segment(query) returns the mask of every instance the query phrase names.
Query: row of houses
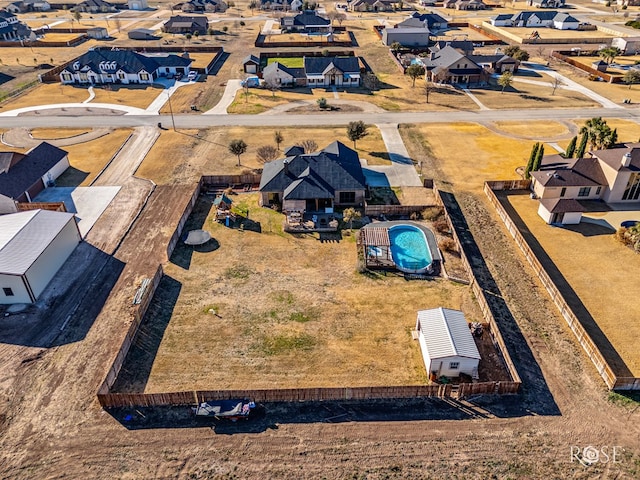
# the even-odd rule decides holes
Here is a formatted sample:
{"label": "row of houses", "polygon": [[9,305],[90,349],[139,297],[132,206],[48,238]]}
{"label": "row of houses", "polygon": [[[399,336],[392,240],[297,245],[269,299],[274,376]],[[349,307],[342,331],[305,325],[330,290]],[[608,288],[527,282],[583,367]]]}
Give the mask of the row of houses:
{"label": "row of houses", "polygon": [[186,52],[180,55],[176,54],[156,53],[141,53],[129,50],[107,49],[92,49],[69,63],[60,73],[60,79],[62,84],[102,84],[106,83],[129,84],[153,84],[156,79],[163,76],[188,75],[192,61]]}
{"label": "row of houses", "polygon": [[523,11],[515,14],[501,14],[491,18],[490,22],[492,26],[501,27],[516,27],[539,28],[553,28],[561,30],[577,30],[581,22],[574,17],[566,13],[554,11]]}
{"label": "row of houses", "polygon": [[559,155],[549,155],[544,157],[540,169],[532,173],[532,192],[539,200],[538,214],[549,224],[576,224],[580,222],[582,213],[589,210],[588,201],[599,200],[609,204],[638,202],[640,198],[640,144],[634,143],[611,149],[590,151],[585,158],[567,159]]}

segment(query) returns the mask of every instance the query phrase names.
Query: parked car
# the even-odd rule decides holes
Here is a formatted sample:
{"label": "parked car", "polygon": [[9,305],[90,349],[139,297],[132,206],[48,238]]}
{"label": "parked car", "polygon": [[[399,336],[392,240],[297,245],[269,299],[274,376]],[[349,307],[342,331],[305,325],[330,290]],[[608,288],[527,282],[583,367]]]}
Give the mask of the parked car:
{"label": "parked car", "polygon": [[187,78],[188,78],[189,81],[194,81],[198,77],[198,73],[195,71],[190,71]]}

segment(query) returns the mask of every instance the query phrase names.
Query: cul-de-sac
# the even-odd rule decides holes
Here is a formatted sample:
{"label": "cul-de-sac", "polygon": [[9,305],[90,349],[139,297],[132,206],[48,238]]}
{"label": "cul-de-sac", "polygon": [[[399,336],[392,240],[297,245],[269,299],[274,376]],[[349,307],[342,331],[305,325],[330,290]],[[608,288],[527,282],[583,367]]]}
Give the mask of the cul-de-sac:
{"label": "cul-de-sac", "polygon": [[640,478],[640,2],[635,0],[206,0],[0,0],[0,477],[10,479],[455,479]]}

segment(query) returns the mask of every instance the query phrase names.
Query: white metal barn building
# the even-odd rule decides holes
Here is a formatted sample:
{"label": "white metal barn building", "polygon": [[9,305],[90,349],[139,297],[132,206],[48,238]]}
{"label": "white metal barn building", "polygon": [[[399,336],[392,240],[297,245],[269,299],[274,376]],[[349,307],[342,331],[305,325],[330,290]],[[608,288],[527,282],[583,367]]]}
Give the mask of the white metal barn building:
{"label": "white metal barn building", "polygon": [[462,372],[473,377],[477,377],[480,355],[463,312],[440,307],[440,308],[419,311],[417,315],[416,330],[428,376],[433,373],[437,376],[458,377]]}
{"label": "white metal barn building", "polygon": [[48,210],[31,210],[22,212],[0,216],[0,304],[34,303],[82,239],[73,213],[46,211]]}

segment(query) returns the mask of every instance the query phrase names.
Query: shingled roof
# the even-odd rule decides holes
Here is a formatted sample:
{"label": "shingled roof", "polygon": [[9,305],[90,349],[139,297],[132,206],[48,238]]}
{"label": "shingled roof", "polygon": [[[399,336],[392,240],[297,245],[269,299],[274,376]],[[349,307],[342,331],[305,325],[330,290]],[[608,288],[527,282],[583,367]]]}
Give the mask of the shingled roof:
{"label": "shingled roof", "polygon": [[366,182],[357,153],[340,142],[335,141],[322,150],[318,152],[290,156],[270,162],[265,163],[260,186],[260,191],[283,191],[285,199],[329,198],[333,196],[336,190],[357,190],[365,188]]}
{"label": "shingled roof", "polygon": [[79,57],[66,68],[74,71],[90,69],[95,72],[115,72],[121,70],[127,73],[137,73],[144,71],[151,73],[157,70],[159,67],[168,65],[180,67],[185,67],[190,65],[193,60],[174,54],[165,55],[167,54],[146,55],[136,52],[128,50],[114,50],[98,49],[91,50]]}
{"label": "shingled roof", "polygon": [[12,198],[18,198],[42,177],[62,159],[67,155],[67,152],[46,142],[43,142],[29,152],[21,159],[9,167],[7,171],[0,172],[0,194]]}
{"label": "shingled roof", "polygon": [[360,69],[359,62],[357,57],[304,57],[304,69],[307,75],[320,75],[324,73],[331,64],[337,69],[345,73],[359,73]]}

